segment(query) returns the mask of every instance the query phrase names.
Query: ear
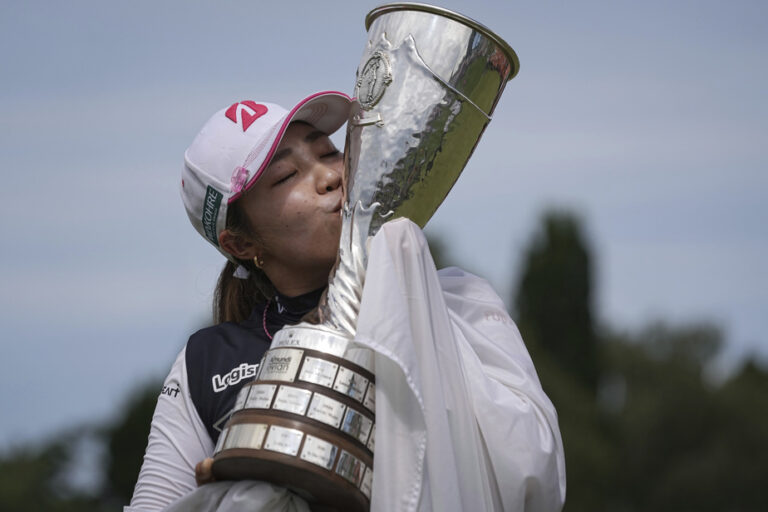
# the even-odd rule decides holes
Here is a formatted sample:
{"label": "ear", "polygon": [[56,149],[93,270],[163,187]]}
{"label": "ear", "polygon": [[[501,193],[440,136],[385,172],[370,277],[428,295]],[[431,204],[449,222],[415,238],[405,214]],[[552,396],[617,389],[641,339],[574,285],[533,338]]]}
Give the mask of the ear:
{"label": "ear", "polygon": [[235,257],[242,260],[250,260],[258,255],[258,246],[250,239],[226,229],[219,234],[218,240],[220,247],[225,251]]}

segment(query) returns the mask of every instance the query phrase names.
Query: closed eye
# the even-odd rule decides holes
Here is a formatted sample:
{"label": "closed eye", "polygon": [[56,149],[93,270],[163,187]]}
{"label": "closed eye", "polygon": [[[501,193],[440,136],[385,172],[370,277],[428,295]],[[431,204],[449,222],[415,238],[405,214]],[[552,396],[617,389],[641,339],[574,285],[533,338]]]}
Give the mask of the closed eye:
{"label": "closed eye", "polygon": [[275,182],[273,185],[274,186],[281,184],[287,181],[297,173],[298,172],[294,170]]}
{"label": "closed eye", "polygon": [[322,155],[321,158],[333,158],[337,157],[341,155],[341,153],[338,149],[334,149],[334,150]]}

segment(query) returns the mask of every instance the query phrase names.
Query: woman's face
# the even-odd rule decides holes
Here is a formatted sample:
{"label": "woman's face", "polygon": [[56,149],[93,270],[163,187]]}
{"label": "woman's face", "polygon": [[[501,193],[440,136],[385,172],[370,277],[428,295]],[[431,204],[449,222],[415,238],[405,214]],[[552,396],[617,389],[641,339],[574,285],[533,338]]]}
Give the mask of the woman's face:
{"label": "woman's face", "polygon": [[250,190],[239,200],[258,239],[258,254],[264,262],[263,269],[280,292],[290,295],[294,295],[319,288],[325,284],[338,252],[341,223],[343,156],[335,147],[326,134],[305,123],[291,123],[288,128],[269,166]]}

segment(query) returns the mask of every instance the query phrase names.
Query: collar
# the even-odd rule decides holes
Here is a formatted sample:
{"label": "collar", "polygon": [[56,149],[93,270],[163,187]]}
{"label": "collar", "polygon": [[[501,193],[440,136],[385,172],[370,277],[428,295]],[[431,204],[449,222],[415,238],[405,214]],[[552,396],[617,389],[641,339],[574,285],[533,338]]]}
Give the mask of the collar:
{"label": "collar", "polygon": [[270,306],[270,310],[274,308],[275,312],[279,315],[292,317],[297,315],[301,317],[316,307],[323,292],[326,290],[325,286],[317,290],[301,295],[294,297],[289,297],[278,292],[275,295]]}
{"label": "collar", "polygon": [[270,333],[274,333],[285,325],[298,323],[302,317],[316,307],[326,287],[308,293],[293,297],[286,296],[278,292],[268,303],[257,304],[250,316],[246,321],[245,324],[258,330],[262,329],[264,317],[264,309],[267,308],[266,319]]}

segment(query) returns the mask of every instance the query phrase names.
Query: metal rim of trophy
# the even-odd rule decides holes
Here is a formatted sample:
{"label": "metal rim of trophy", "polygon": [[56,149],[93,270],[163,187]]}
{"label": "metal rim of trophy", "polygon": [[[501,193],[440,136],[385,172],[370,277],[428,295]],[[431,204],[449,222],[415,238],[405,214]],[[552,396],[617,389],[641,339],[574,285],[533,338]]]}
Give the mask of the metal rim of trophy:
{"label": "metal rim of trophy", "polygon": [[517,54],[507,42],[486,26],[467,16],[451,10],[428,4],[403,2],[387,4],[375,8],[368,13],[365,19],[365,27],[367,31],[375,19],[384,14],[402,10],[419,11],[433,14],[454,20],[475,30],[482,33],[500,47],[513,65],[513,69],[507,79],[507,82],[517,75],[520,66]]}

